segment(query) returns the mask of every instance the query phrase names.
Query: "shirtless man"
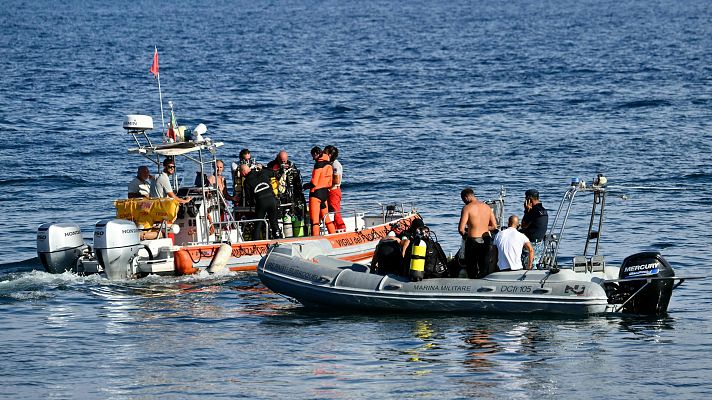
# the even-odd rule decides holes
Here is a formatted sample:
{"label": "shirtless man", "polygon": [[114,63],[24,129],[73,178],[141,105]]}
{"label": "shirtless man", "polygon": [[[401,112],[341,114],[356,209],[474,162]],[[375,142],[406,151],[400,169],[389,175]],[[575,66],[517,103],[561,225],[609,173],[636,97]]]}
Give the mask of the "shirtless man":
{"label": "shirtless man", "polygon": [[490,245],[484,242],[483,236],[488,235],[490,230],[497,229],[496,219],[493,210],[486,204],[478,200],[475,195],[473,189],[469,188],[462,189],[461,197],[465,205],[462,209],[458,229],[460,234],[465,240],[465,261],[468,277],[472,279],[484,277],[488,273],[487,262]]}
{"label": "shirtless man", "polygon": [[236,198],[230,195],[227,190],[226,179],[222,174],[224,169],[224,162],[218,158],[215,163],[215,174],[208,177],[208,183],[212,186],[216,185],[217,181],[217,189],[223,196],[227,200],[236,200]]}

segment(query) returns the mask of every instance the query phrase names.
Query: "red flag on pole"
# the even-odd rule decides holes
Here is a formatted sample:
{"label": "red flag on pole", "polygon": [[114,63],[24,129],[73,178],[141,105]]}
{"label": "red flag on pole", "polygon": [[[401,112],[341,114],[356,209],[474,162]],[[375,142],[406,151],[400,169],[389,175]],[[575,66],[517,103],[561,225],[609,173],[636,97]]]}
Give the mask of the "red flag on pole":
{"label": "red flag on pole", "polygon": [[159,72],[158,55],[157,48],[155,48],[155,49],[152,66],[151,65],[150,72],[156,77],[157,77]]}

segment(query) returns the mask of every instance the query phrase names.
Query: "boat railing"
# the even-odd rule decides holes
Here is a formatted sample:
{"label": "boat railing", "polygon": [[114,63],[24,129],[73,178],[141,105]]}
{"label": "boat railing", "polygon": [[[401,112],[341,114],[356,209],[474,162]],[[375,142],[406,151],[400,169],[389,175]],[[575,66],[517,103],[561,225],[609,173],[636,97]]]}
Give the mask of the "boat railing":
{"label": "boat railing", "polygon": [[[586,257],[591,241],[595,238],[595,246],[593,255],[598,255],[601,234],[604,216],[605,200],[606,188],[602,185],[598,185],[586,186],[585,182],[576,179],[572,180],[571,185],[564,194],[557,210],[554,218],[547,232],[544,245],[545,249],[541,260],[535,260],[539,264],[541,268],[547,269],[558,267],[557,259],[561,242],[563,238],[574,200],[579,192],[589,192],[593,194],[593,199],[587,235],[582,257]],[[597,225],[597,230],[593,230],[595,225]]]}
{"label": "boat railing", "polygon": [[[269,221],[266,218],[262,219],[243,219],[237,220],[233,219],[227,220],[221,220],[212,224],[216,228],[216,232],[226,232],[226,237],[221,240],[230,242],[230,231],[237,230],[237,242],[244,242],[255,241],[254,236],[255,231],[253,225],[257,223],[262,223],[261,227],[264,229],[263,236],[264,240],[268,240],[271,239],[269,225]],[[249,236],[245,237],[247,232]]]}
{"label": "boat railing", "polygon": [[380,209],[380,214],[382,217],[383,224],[391,220],[395,217],[402,217],[411,214],[415,212],[415,208],[414,203],[410,202],[400,203],[389,203],[385,204],[379,202]]}
{"label": "boat railing", "polygon": [[505,227],[505,205],[506,189],[502,186],[501,186],[499,194],[497,198],[485,201],[493,210],[497,222],[499,227]]}
{"label": "boat railing", "polygon": [[[152,162],[158,167],[161,165],[160,157],[182,157],[197,165],[197,178],[194,186],[183,187],[188,193],[192,192],[193,196],[199,198],[210,210],[206,209],[205,214],[196,223],[202,225],[204,233],[211,231],[211,226],[219,228],[219,233],[213,239],[211,235],[204,236],[202,241],[206,244],[213,241],[225,241],[222,232],[227,231],[228,242],[233,236],[229,233],[232,228],[240,225],[234,220],[227,200],[219,189],[217,179],[212,185],[206,181],[206,172],[215,171],[217,160],[217,148],[222,146],[223,142],[214,142],[209,139],[196,142],[185,142],[154,144],[146,133],[147,129],[128,129],[138,147],[129,149],[129,152],[141,155]],[[178,181],[178,173],[173,175],[173,183],[177,193],[182,188]],[[238,231],[237,235],[238,241],[242,240],[242,231]]]}

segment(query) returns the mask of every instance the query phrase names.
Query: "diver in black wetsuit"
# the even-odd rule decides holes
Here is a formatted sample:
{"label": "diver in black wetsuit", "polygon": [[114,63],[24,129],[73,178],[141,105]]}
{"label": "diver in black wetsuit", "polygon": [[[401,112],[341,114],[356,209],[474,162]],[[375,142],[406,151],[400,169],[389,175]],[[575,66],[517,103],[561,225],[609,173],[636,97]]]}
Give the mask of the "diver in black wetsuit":
{"label": "diver in black wetsuit", "polygon": [[[272,237],[277,238],[282,237],[278,222],[278,204],[270,182],[270,178],[275,172],[266,169],[258,170],[251,170],[248,164],[242,164],[240,167],[240,172],[244,178],[244,193],[247,199],[254,199],[256,219],[263,219],[267,216]],[[264,239],[263,235],[264,227],[263,221],[255,224],[253,239]]]}
{"label": "diver in black wetsuit", "polygon": [[396,236],[395,232],[389,232],[388,236],[380,240],[375,249],[371,264],[371,272],[381,275],[392,274],[401,275],[403,272],[403,257],[401,245],[401,239]]}

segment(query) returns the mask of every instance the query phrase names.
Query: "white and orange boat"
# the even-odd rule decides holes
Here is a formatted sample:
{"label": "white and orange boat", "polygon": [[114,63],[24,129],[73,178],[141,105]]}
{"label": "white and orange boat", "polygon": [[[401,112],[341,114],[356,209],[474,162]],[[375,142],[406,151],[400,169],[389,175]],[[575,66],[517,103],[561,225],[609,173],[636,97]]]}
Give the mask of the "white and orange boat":
{"label": "white and orange boat", "polygon": [[[180,197],[192,198],[189,203],[182,205],[170,198],[145,199],[120,199],[113,202],[117,210],[116,219],[102,220],[96,223],[91,246],[87,244],[78,225],[71,223],[45,223],[38,228],[37,239],[38,256],[46,271],[52,273],[71,271],[81,274],[102,273],[112,280],[132,279],[152,274],[187,274],[206,269],[211,272],[225,268],[235,271],[253,271],[270,246],[276,243],[308,241],[320,249],[321,254],[356,263],[370,262],[376,243],[390,231],[407,229],[414,218],[420,218],[414,208],[396,204],[383,205],[371,212],[357,212],[343,213],[346,230],[331,234],[323,232],[316,236],[304,236],[304,222],[289,218],[282,219],[279,223],[285,238],[270,238],[265,224],[264,240],[249,240],[254,224],[267,221],[252,219],[235,219],[231,207],[216,186],[211,186],[202,179],[199,186],[181,187],[175,193]],[[153,118],[143,115],[128,115],[123,125],[138,146],[128,152],[142,155],[158,166],[162,157],[181,157],[194,163],[199,177],[204,177],[206,171],[212,171],[217,159],[217,149],[224,144],[203,137],[207,129],[201,123],[193,133],[192,140],[154,145],[146,132],[153,129]],[[241,215],[249,215],[250,207],[239,209]],[[174,187],[178,187],[178,182],[174,179]]]}

